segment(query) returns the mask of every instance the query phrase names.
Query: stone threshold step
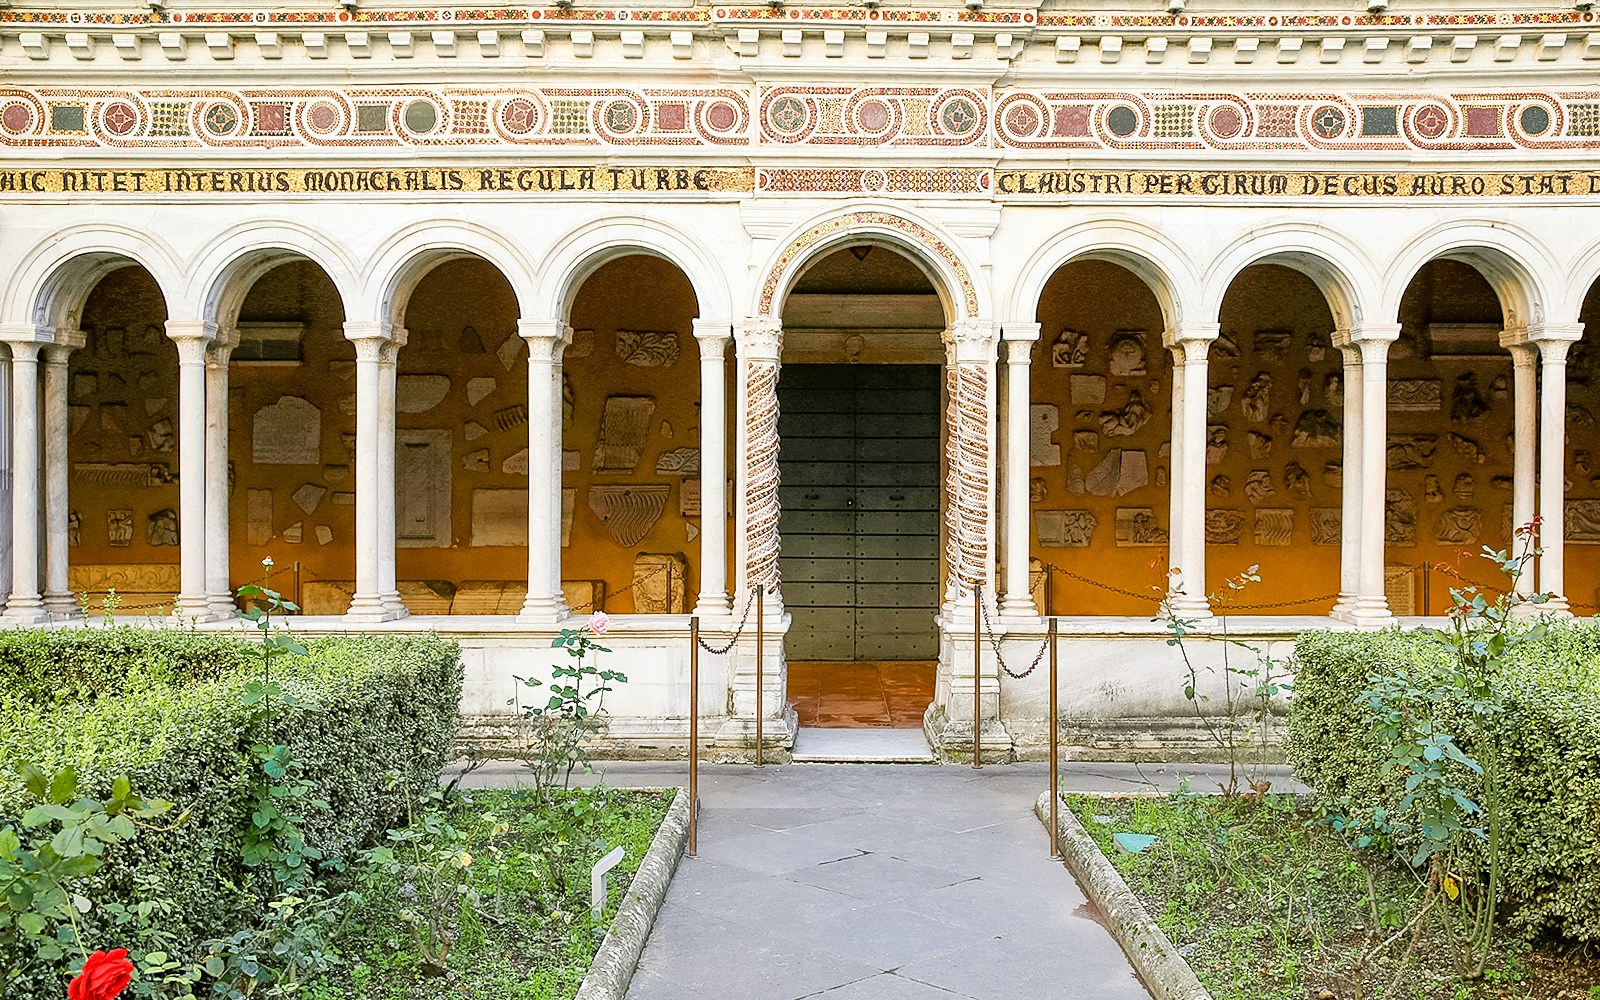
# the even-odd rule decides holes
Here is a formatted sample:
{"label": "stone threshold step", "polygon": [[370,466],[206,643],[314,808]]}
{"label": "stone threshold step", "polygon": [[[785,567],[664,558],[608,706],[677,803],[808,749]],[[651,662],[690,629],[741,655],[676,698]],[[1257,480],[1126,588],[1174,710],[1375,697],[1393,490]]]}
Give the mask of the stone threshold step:
{"label": "stone threshold step", "polygon": [[792,760],[797,763],[936,763],[937,759],[929,747],[921,729],[866,728],[862,729],[838,729],[802,727],[797,730],[792,751]]}

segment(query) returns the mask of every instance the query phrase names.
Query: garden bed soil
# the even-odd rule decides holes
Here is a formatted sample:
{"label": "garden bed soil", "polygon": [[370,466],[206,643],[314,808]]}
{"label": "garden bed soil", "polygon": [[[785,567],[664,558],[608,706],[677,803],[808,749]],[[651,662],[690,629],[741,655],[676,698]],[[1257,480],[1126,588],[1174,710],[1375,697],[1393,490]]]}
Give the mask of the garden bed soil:
{"label": "garden bed soil", "polygon": [[[449,951],[443,974],[429,974],[401,912],[408,905],[404,886],[393,892],[374,892],[351,914],[334,941],[345,959],[336,972],[311,985],[304,995],[310,1000],[566,1000],[575,996],[671,804],[676,791],[598,788],[555,792],[579,817],[556,833],[548,822],[540,822],[541,812],[531,790],[491,790],[464,793],[452,816],[466,824],[490,813],[502,820],[509,829],[476,849],[475,864],[494,857],[493,874],[480,883],[481,901],[460,923],[460,938]],[[598,922],[590,914],[590,867],[619,844],[627,850],[623,861],[608,875],[606,911]]]}
{"label": "garden bed soil", "polygon": [[[1216,1000],[1600,1000],[1600,948],[1546,941],[1525,943],[1506,932],[1498,941],[1482,980],[1458,983],[1452,951],[1441,930],[1430,920],[1412,956],[1404,958],[1408,936],[1360,969],[1358,957],[1408,922],[1423,894],[1417,879],[1402,865],[1369,852],[1352,852],[1301,798],[1271,795],[1259,804],[1217,796],[1178,795],[1165,797],[1067,797],[1068,805]],[[1113,843],[1114,833],[1154,834],[1159,838],[1140,855],[1128,855]],[[1369,874],[1376,893],[1376,907],[1369,892]]]}

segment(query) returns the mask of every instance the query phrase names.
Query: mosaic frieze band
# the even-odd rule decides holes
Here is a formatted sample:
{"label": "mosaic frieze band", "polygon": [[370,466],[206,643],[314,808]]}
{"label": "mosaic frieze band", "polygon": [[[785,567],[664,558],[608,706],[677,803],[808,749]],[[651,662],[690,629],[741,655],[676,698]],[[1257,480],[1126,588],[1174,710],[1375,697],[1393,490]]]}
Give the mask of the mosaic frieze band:
{"label": "mosaic frieze band", "polygon": [[335,88],[282,90],[257,88],[0,88],[0,146],[94,149],[235,148],[416,148],[816,146],[1161,152],[1247,152],[1590,149],[1600,147],[1600,90],[1452,93],[1273,93],[992,90],[974,87],[784,85],[760,88]]}

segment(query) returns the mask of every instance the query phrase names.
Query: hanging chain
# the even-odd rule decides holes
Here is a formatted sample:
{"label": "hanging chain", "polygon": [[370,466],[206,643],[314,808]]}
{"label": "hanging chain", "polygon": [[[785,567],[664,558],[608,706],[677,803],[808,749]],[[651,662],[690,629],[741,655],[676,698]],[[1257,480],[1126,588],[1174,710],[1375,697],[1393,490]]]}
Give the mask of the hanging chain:
{"label": "hanging chain", "polygon": [[707,643],[703,638],[699,638],[698,642],[701,648],[708,653],[719,656],[730,652],[739,641],[745,628],[751,611],[756,601],[756,590],[748,591],[746,606],[741,616],[739,623],[728,642],[720,648],[716,648]]}
{"label": "hanging chain", "polygon": [[1013,670],[1004,659],[998,639],[991,624],[986,606],[981,599],[981,595],[975,591],[974,598],[979,607],[985,631],[998,663],[1008,676],[1018,680],[1027,678],[1037,669],[1049,647],[1048,638],[1043,642],[1031,665],[1024,671],[1019,673]]}
{"label": "hanging chain", "polygon": [[1059,573],[1075,580],[1106,591],[1138,600],[1159,602],[1160,598],[1151,593],[1142,594],[1103,583],[1073,572],[1063,567],[1051,563],[1045,565],[1044,573]]}

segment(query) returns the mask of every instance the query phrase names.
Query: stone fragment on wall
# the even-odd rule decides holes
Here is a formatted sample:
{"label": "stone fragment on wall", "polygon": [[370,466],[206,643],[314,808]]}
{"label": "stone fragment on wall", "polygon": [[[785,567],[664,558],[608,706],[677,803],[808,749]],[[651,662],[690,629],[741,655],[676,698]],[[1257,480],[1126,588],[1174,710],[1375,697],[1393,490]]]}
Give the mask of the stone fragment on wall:
{"label": "stone fragment on wall", "polygon": [[1062,460],[1060,446],[1055,443],[1053,438],[1060,425],[1059,408],[1053,404],[1030,404],[1030,465],[1035,467],[1052,466],[1059,466]]}
{"label": "stone fragment on wall", "polygon": [[1029,498],[1031,503],[1037,503],[1042,501],[1045,497],[1047,493],[1047,482],[1042,478],[1038,477],[1030,478],[1029,487]]}
{"label": "stone fragment on wall", "polygon": [[120,404],[102,403],[99,408],[101,429],[120,434],[126,432],[126,405]]}
{"label": "stone fragment on wall", "polygon": [[676,553],[640,553],[635,557],[632,579],[632,594],[635,613],[643,614],[683,614],[687,612],[687,562],[683,555]]}
{"label": "stone fragment on wall", "polygon": [[1129,436],[1135,433],[1149,421],[1151,415],[1138,390],[1130,390],[1128,403],[1120,409],[1104,411],[1101,415],[1101,431],[1108,436]]}
{"label": "stone fragment on wall", "polygon": [[81,543],[81,518],[79,512],[74,509],[69,509],[67,521],[68,541],[69,548],[79,547]]}
{"label": "stone fragment on wall", "polygon": [[1246,419],[1252,422],[1261,423],[1267,421],[1270,411],[1270,397],[1272,381],[1271,373],[1260,371],[1246,387],[1241,399],[1241,409]]}
{"label": "stone fragment on wall", "polygon": [[1491,404],[1479,387],[1477,372],[1469,371],[1457,376],[1453,389],[1450,415],[1453,422],[1463,422],[1477,418],[1490,410]]}
{"label": "stone fragment on wall", "polygon": [[111,509],[106,512],[108,544],[113,547],[130,547],[134,528],[133,511],[128,509]]}
{"label": "stone fragment on wall", "polygon": [[1073,446],[1074,450],[1091,454],[1097,453],[1099,449],[1099,434],[1091,430],[1078,430],[1073,432]]}
{"label": "stone fragment on wall", "polygon": [[1116,512],[1115,529],[1116,543],[1121,546],[1156,546],[1168,544],[1168,531],[1158,525],[1152,508],[1118,508]]}
{"label": "stone fragment on wall", "polygon": [[1600,544],[1600,500],[1592,499],[1566,499],[1564,509],[1564,537],[1566,542],[1578,544]]}
{"label": "stone fragment on wall", "polygon": [[331,543],[334,537],[333,531],[330,526],[323,524],[318,524],[315,529],[315,536],[319,546],[325,546]]}
{"label": "stone fragment on wall", "polygon": [[1088,334],[1063,328],[1052,343],[1050,352],[1052,365],[1057,368],[1082,368],[1086,362],[1089,344]]}
{"label": "stone fragment on wall", "polygon": [[425,412],[439,405],[448,394],[451,384],[447,376],[439,374],[402,374],[397,376],[396,389],[396,407],[399,412],[412,414]]}
{"label": "stone fragment on wall", "polygon": [[1437,451],[1438,443],[1437,435],[1427,434],[1395,434],[1387,436],[1386,449],[1386,462],[1388,470],[1403,470],[1427,468]]}
{"label": "stone fragment on wall", "polygon": [[144,449],[144,438],[139,436],[130,436],[128,439],[128,450],[131,457],[138,458],[142,456]]}
{"label": "stone fragment on wall", "polygon": [[585,614],[604,608],[605,590],[605,582],[601,580],[561,580],[561,587],[564,599],[568,607],[578,614]]}
{"label": "stone fragment on wall", "polygon": [[1342,431],[1339,419],[1326,410],[1320,409],[1309,409],[1302,412],[1295,424],[1291,442],[1292,446],[1305,448],[1338,447],[1342,444]]}
{"label": "stone fragment on wall", "polygon": [[1385,541],[1389,545],[1415,546],[1417,541],[1417,507],[1415,499],[1409,491],[1396,489],[1386,491],[1385,516]]}
{"label": "stone fragment on wall", "polygon": [[1245,483],[1244,490],[1246,498],[1253,504],[1259,504],[1263,499],[1276,493],[1276,489],[1272,481],[1270,470],[1262,469],[1250,470]]}
{"label": "stone fragment on wall", "polygon": [[1146,453],[1141,450],[1125,449],[1121,451],[1119,471],[1115,486],[1115,495],[1122,496],[1149,484],[1149,471]]}
{"label": "stone fragment on wall", "polygon": [[1342,463],[1337,461],[1329,461],[1324,463],[1322,470],[1322,480],[1325,486],[1338,489],[1343,487],[1342,470]]}
{"label": "stone fragment on wall", "polygon": [[349,466],[336,464],[324,465],[322,474],[324,482],[334,485],[342,483],[349,479],[350,471]]}
{"label": "stone fragment on wall", "polygon": [[285,395],[275,403],[255,411],[252,424],[252,461],[256,464],[289,464],[320,465],[321,411],[306,399]]}
{"label": "stone fragment on wall", "polygon": [[474,406],[496,390],[497,384],[496,379],[491,377],[477,377],[469,380],[467,384],[466,393],[468,404]]}
{"label": "stone fragment on wall", "polygon": [[512,430],[526,424],[528,419],[528,411],[525,404],[515,404],[496,411],[494,417],[496,428],[502,432]]}
{"label": "stone fragment on wall", "polygon": [[1208,493],[1213,496],[1222,497],[1226,497],[1231,495],[1231,480],[1228,476],[1219,474],[1211,479],[1208,488]]}
{"label": "stone fragment on wall", "polygon": [[673,366],[679,358],[679,344],[677,334],[669,331],[650,331],[616,330],[616,355],[627,365],[644,368],[664,368]]}
{"label": "stone fragment on wall", "polygon": [[1146,372],[1146,332],[1137,330],[1120,330],[1111,336],[1107,350],[1110,376],[1121,377],[1144,376]]}
{"label": "stone fragment on wall", "polygon": [[154,547],[175,546],[179,545],[179,530],[177,514],[173,508],[162,508],[149,515],[147,527],[147,543]]}
{"label": "stone fragment on wall", "polygon": [[1596,423],[1596,418],[1585,406],[1569,402],[1566,407],[1566,420],[1569,428],[1580,428],[1585,429],[1594,427]]}
{"label": "stone fragment on wall", "polygon": [[486,448],[466,453],[462,458],[462,466],[465,471],[483,473],[489,471],[490,450]]}
{"label": "stone fragment on wall", "polygon": [[1442,382],[1437,379],[1396,379],[1388,381],[1387,392],[1387,408],[1392,411],[1436,411],[1442,409]]}
{"label": "stone fragment on wall", "polygon": [[1273,438],[1269,435],[1252,430],[1247,433],[1247,442],[1249,455],[1252,460],[1264,460],[1270,457],[1273,443]]}
{"label": "stone fragment on wall", "polygon": [[[501,464],[501,472],[505,474],[529,476],[530,468],[529,448],[524,447],[503,460]],[[484,467],[487,472],[487,460]]]}
{"label": "stone fragment on wall", "polygon": [[681,516],[690,517],[701,517],[701,482],[697,479],[687,479],[680,484],[679,491],[679,512]]}
{"label": "stone fragment on wall", "polygon": [[470,544],[475,547],[492,546],[526,546],[528,541],[528,490],[518,488],[476,488],[472,491],[471,510]]}
{"label": "stone fragment on wall", "polygon": [[580,470],[581,466],[581,453],[577,450],[563,450],[561,458],[561,467],[563,472],[576,472]]}
{"label": "stone fragment on wall", "polygon": [[698,525],[689,521],[684,522],[686,542],[691,542],[698,538],[700,531]]}
{"label": "stone fragment on wall", "polygon": [[333,493],[331,500],[332,506],[355,506],[355,492],[341,491]]}
{"label": "stone fragment on wall", "polygon": [[1303,406],[1308,405],[1311,401],[1312,371],[1307,368],[1302,368],[1297,377],[1299,403]]}
{"label": "stone fragment on wall", "polygon": [[1472,474],[1463,472],[1457,475],[1454,481],[1452,491],[1459,499],[1470,499],[1475,493],[1475,478]]}
{"label": "stone fragment on wall", "polygon": [[169,600],[177,593],[181,585],[179,563],[143,564],[117,563],[107,564],[73,565],[69,567],[69,589],[75,593],[103,594],[113,589],[120,595],[146,594]]}
{"label": "stone fragment on wall", "polygon": [[496,350],[496,354],[504,369],[509,372],[514,369],[525,347],[525,343],[518,333],[513,331],[500,345]]}
{"label": "stone fragment on wall", "polygon": [[71,468],[73,477],[87,484],[114,486],[142,486],[151,485],[152,476],[149,464],[139,463],[74,463]]}
{"label": "stone fragment on wall", "polygon": [[592,355],[596,339],[595,331],[589,328],[573,330],[572,340],[563,351],[563,360],[586,358]]}
{"label": "stone fragment on wall", "polygon": [[93,407],[79,404],[73,404],[68,406],[70,434],[77,434],[87,422],[89,417],[93,411]]}
{"label": "stone fragment on wall", "polygon": [[1342,510],[1339,508],[1313,507],[1310,512],[1312,543],[1322,545],[1339,545],[1342,539]]}
{"label": "stone fragment on wall", "polygon": [[1457,454],[1474,464],[1484,464],[1488,457],[1487,453],[1477,441],[1452,432],[1447,435],[1447,439]]}
{"label": "stone fragment on wall", "polygon": [[1224,461],[1229,450],[1229,430],[1226,424],[1214,424],[1208,426],[1205,459],[1205,465],[1218,465]]}
{"label": "stone fragment on wall", "polygon": [[176,434],[174,426],[170,419],[162,419],[150,425],[147,434],[150,450],[159,453],[172,453],[176,447]]}
{"label": "stone fragment on wall", "polygon": [[269,489],[248,489],[247,493],[246,508],[246,540],[249,545],[258,546],[267,544],[272,537],[273,491]]}
{"label": "stone fragment on wall", "polygon": [[1257,546],[1289,546],[1292,541],[1295,511],[1290,508],[1262,508],[1255,511],[1253,538]]}
{"label": "stone fragment on wall", "polygon": [[1046,547],[1089,547],[1098,521],[1090,510],[1041,510],[1035,512],[1034,519],[1040,545]]}
{"label": "stone fragment on wall", "polygon": [[395,518],[397,546],[406,548],[451,547],[454,542],[451,521],[453,460],[452,433],[448,428],[428,429],[407,428],[398,430],[395,471],[396,481],[405,487],[397,492]]}
{"label": "stone fragment on wall", "polygon": [[283,542],[289,544],[300,544],[303,540],[303,521],[296,521],[289,525],[283,532],[281,537]]}
{"label": "stone fragment on wall", "polygon": [[1225,412],[1231,404],[1235,386],[1229,385],[1223,386],[1213,386],[1208,389],[1207,407],[1207,417],[1213,419]]}
{"label": "stone fragment on wall", "polygon": [[1459,506],[1443,510],[1436,527],[1436,537],[1438,541],[1453,544],[1474,544],[1478,541],[1482,520],[1481,511],[1476,507]]}
{"label": "stone fragment on wall", "polygon": [[1235,509],[1217,508],[1207,510],[1205,520],[1205,536],[1207,544],[1237,544],[1240,540],[1245,519],[1244,511]]}
{"label": "stone fragment on wall", "polygon": [[570,546],[572,528],[575,515],[577,490],[573,488],[563,488],[561,492],[561,515],[560,546],[565,547]]}
{"label": "stone fragment on wall", "polygon": [[1309,473],[1297,461],[1290,461],[1287,465],[1284,472],[1284,483],[1286,491],[1291,497],[1298,499],[1309,499],[1311,494],[1311,482]]}
{"label": "stone fragment on wall", "polygon": [[292,494],[292,500],[305,514],[312,514],[328,492],[326,488],[310,483],[304,484]]}
{"label": "stone fragment on wall", "polygon": [[1442,502],[1444,496],[1438,475],[1429,474],[1424,477],[1423,494],[1423,499],[1428,502]]}
{"label": "stone fragment on wall", "polygon": [[1325,378],[1323,392],[1324,399],[1330,407],[1342,408],[1344,401],[1344,394],[1343,377],[1341,373],[1336,372],[1328,374]]}
{"label": "stone fragment on wall", "polygon": [[1253,354],[1271,361],[1283,361],[1292,343],[1293,336],[1292,331],[1283,329],[1264,329],[1255,331],[1253,338]]}
{"label": "stone fragment on wall", "polygon": [[654,484],[591,485],[588,497],[588,506],[605,525],[613,540],[627,548],[638,543],[662,515],[670,490],[670,486]]}
{"label": "stone fragment on wall", "polygon": [[605,400],[598,443],[595,451],[594,472],[634,472],[639,462],[642,450],[647,442],[656,403],[652,396],[610,396]]}
{"label": "stone fragment on wall", "polygon": [[1115,492],[1120,475],[1122,451],[1118,449],[1110,449],[1101,460],[1085,477],[1084,486],[1088,493],[1095,496],[1110,496]]}
{"label": "stone fragment on wall", "polygon": [[1106,380],[1104,376],[1089,374],[1074,374],[1069,377],[1070,399],[1076,405],[1104,403],[1106,388]]}
{"label": "stone fragment on wall", "polygon": [[487,435],[488,431],[480,424],[475,421],[467,421],[463,426],[463,433],[466,441],[471,442],[479,439]]}
{"label": "stone fragment on wall", "polygon": [[657,459],[654,474],[662,476],[697,476],[700,472],[700,449],[693,447],[682,447],[662,452]]}
{"label": "stone fragment on wall", "polygon": [[482,339],[475,327],[469,324],[463,327],[457,338],[456,347],[457,353],[465,355],[486,353],[486,349]]}
{"label": "stone fragment on wall", "polygon": [[563,371],[561,381],[562,430],[572,429],[575,406],[575,392],[569,373]]}

